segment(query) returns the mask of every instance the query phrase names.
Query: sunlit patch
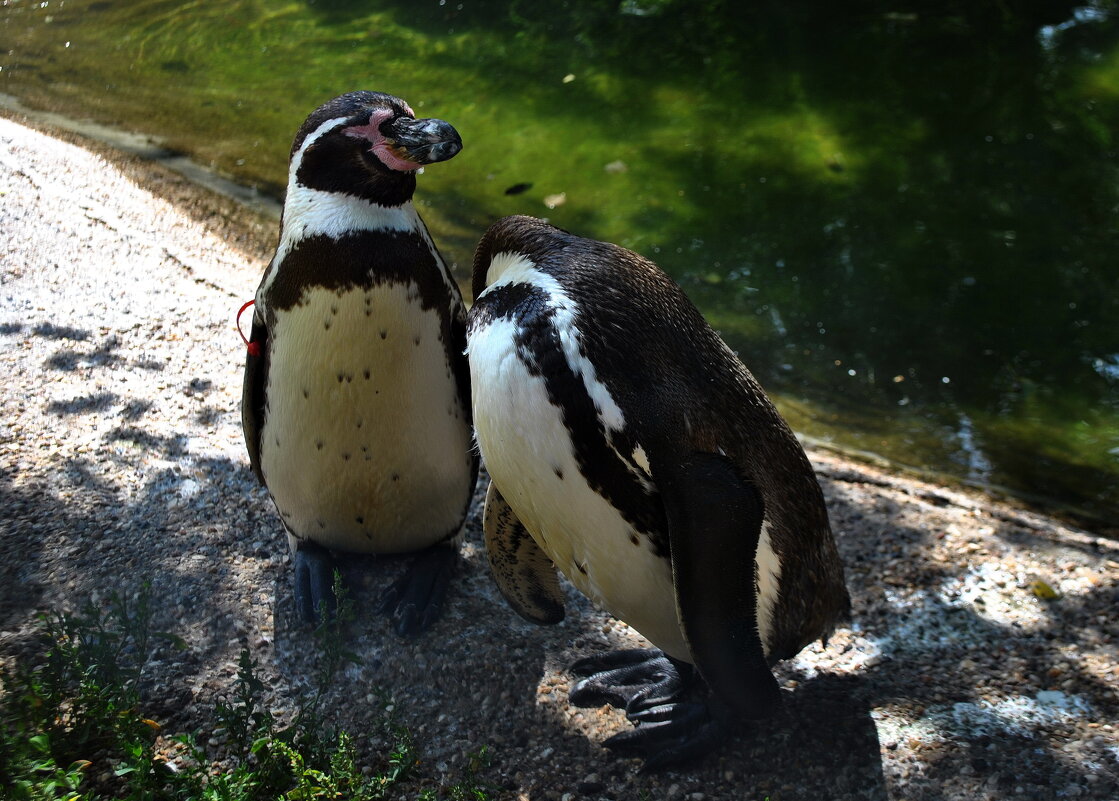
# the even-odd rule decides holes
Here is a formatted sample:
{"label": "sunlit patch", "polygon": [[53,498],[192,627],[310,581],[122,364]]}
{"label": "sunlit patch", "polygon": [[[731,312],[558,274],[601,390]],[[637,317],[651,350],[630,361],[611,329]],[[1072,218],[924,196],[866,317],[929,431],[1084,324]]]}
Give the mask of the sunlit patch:
{"label": "sunlit patch", "polygon": [[1002,626],[1015,626],[1027,631],[1036,631],[1048,621],[1045,608],[1027,588],[1031,576],[1021,571],[1010,571],[996,563],[983,563],[970,568],[961,574],[947,579],[936,594],[936,601],[950,607],[967,608],[980,618]]}
{"label": "sunlit patch", "polygon": [[883,652],[878,640],[863,634],[859,625],[854,623],[850,628],[837,631],[826,646],[820,641],[813,642],[785,664],[795,672],[799,680],[807,680],[817,677],[821,670],[828,673],[858,673],[874,667],[883,661]]}
{"label": "sunlit patch", "polygon": [[1058,691],[1040,691],[1033,697],[1016,695],[996,701],[962,702],[940,707],[931,707],[924,717],[942,729],[967,739],[975,739],[985,736],[995,737],[1006,736],[1030,737],[1057,726],[1065,725],[1093,716],[1092,708],[1083,698]]}
{"label": "sunlit patch", "polygon": [[[902,651],[913,648],[919,643],[925,649],[979,646],[988,641],[992,633],[1012,629],[1018,634],[1035,633],[1051,623],[1046,603],[1028,589],[1033,576],[1025,570],[1011,571],[996,563],[983,563],[971,567],[961,574],[949,577],[935,589],[888,587],[884,589],[885,600],[894,609],[891,630],[882,642],[885,649]],[[1061,594],[1090,589],[1090,577],[1076,576],[1058,583]]]}
{"label": "sunlit patch", "polygon": [[946,739],[940,727],[933,721],[926,717],[913,719],[907,710],[890,705],[871,710],[871,717],[874,722],[880,743],[889,747],[901,742],[915,741],[925,743],[939,743]]}
{"label": "sunlit patch", "polygon": [[996,700],[984,700],[931,705],[917,718],[906,708],[888,705],[872,710],[871,715],[877,730],[879,742],[888,747],[901,742],[932,744],[955,740],[977,740],[981,738],[1004,740],[1009,737],[1032,738],[1045,736],[1050,730],[1093,718],[1095,711],[1083,697],[1056,691],[1038,691],[1035,696],[1014,695]]}

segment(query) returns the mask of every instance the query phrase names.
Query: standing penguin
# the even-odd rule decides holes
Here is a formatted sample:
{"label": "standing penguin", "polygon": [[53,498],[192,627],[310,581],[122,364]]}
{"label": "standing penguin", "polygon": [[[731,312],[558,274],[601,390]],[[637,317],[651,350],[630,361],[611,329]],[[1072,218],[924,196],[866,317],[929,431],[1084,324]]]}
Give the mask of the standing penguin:
{"label": "standing penguin", "polygon": [[[486,547],[497,583],[513,607],[531,621],[551,624],[563,618],[563,599],[553,565],[596,603],[643,634],[657,649],[609,654],[576,662],[575,673],[588,676],[571,691],[572,702],[583,707],[609,703],[623,708],[638,727],[608,740],[607,746],[644,756],[650,770],[710,751],[732,721],[768,717],[777,710],[781,697],[770,667],[827,634],[849,613],[850,602],[820,488],[803,450],[760,386],[675,283],[652,263],[622,248],[575,236],[530,217],[508,217],[490,227],[477,248],[473,269],[474,304],[468,319],[468,352],[477,443],[492,479],[484,514]],[[685,700],[705,691],[706,703]]]}
{"label": "standing penguin", "polygon": [[257,291],[243,393],[243,426],[252,468],[275,502],[294,552],[296,605],[308,622],[334,609],[332,550],[369,553],[423,552],[381,602],[401,634],[420,632],[437,617],[454,563],[479,464],[472,451],[465,346],[465,309],[459,291],[412,202],[419,167],[451,158],[461,150],[461,138],[451,125],[438,119],[417,119],[406,102],[386,94],[354,91],[329,101],[308,116],[293,141],[279,243]]}

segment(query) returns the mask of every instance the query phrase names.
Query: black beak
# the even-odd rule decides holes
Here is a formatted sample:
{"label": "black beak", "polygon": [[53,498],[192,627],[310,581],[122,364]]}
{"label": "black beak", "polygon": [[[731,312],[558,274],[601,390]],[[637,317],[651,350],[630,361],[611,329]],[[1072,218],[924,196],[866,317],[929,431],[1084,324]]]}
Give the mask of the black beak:
{"label": "black beak", "polygon": [[381,131],[387,143],[397,156],[417,164],[428,164],[447,160],[459,153],[462,148],[462,141],[456,129],[448,123],[438,119],[414,119],[406,117],[397,117],[382,125]]}

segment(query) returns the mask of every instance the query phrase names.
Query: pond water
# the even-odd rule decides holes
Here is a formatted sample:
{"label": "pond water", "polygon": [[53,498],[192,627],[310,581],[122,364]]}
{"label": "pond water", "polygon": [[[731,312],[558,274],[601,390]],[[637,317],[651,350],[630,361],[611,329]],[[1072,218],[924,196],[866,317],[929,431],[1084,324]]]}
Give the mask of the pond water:
{"label": "pond water", "polygon": [[531,213],[580,234],[616,242],[652,258],[678,280],[766,386],[796,429],[819,439],[985,487],[1001,488],[1114,532],[1119,495],[1119,16],[1114,4],[1035,3],[1022,15],[1005,5],[946,1],[931,15],[916,1],[848,5],[762,4],[753,9],[727,0],[638,0],[537,3],[484,0],[345,0],[182,2],[163,0],[6,0],[0,8],[0,90],[37,107],[157,135],[171,146],[267,192],[281,192],[291,137],[305,115],[323,100],[354,87],[387,91],[406,98],[421,115],[449,119],[461,132],[466,148],[453,162],[428,169],[420,184],[420,207],[442,248],[465,280],[474,243],[486,224],[502,214]]}

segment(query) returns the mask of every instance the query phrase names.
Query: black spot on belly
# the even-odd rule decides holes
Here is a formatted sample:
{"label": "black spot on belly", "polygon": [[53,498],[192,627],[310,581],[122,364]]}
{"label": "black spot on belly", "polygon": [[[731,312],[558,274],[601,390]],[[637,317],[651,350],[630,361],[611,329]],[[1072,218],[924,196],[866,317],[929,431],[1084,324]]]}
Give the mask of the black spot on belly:
{"label": "black spot on belly", "polygon": [[392,482],[397,482],[401,476],[397,473],[393,473],[391,477]]}
{"label": "black spot on belly", "polygon": [[588,572],[586,568],[585,564],[575,561],[575,565],[579,572],[585,575],[587,575]]}
{"label": "black spot on belly", "polygon": [[324,321],[324,328],[325,330],[329,330],[331,326],[331,325],[330,321],[326,321],[325,323]]}
{"label": "black spot on belly", "polygon": [[343,373],[338,373],[337,375],[337,379],[339,383],[343,382],[345,377]]}
{"label": "black spot on belly", "polygon": [[322,450],[324,446],[324,442],[320,440],[316,440],[316,449],[318,450]]}
{"label": "black spot on belly", "polygon": [[562,481],[564,478],[564,474],[561,468],[557,467],[553,467],[554,473],[558,479]]}
{"label": "black spot on belly", "polygon": [[344,461],[348,461],[352,458],[351,457],[352,454],[348,453],[344,453],[343,452],[342,457]]}
{"label": "black spot on belly", "polygon": [[387,330],[382,330],[378,333],[380,333],[380,338],[383,340],[387,338]]}
{"label": "black spot on belly", "polygon": [[358,516],[355,518],[355,522],[359,525],[363,525],[364,523],[364,519],[362,516]]}
{"label": "black spot on belly", "polygon": [[371,372],[368,368],[363,371],[363,377],[368,381],[371,377]]}
{"label": "black spot on belly", "polygon": [[321,529],[325,529],[325,522],[321,520],[318,520],[317,522],[320,528]]}
{"label": "black spot on belly", "polygon": [[640,539],[636,533],[637,532],[630,531],[629,535],[629,539],[632,544],[639,546],[640,544]]}
{"label": "black spot on belly", "polygon": [[355,424],[357,428],[361,428],[363,424],[363,420],[358,419]]}
{"label": "black spot on belly", "polygon": [[421,341],[421,337],[418,335],[414,337],[413,338],[414,345],[419,346]]}
{"label": "black spot on belly", "polygon": [[303,395],[304,399],[309,398],[309,390],[305,389],[303,389]]}

